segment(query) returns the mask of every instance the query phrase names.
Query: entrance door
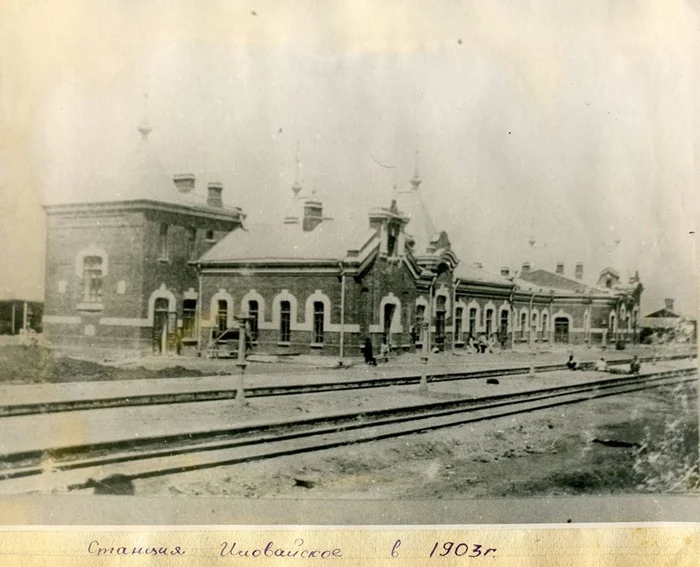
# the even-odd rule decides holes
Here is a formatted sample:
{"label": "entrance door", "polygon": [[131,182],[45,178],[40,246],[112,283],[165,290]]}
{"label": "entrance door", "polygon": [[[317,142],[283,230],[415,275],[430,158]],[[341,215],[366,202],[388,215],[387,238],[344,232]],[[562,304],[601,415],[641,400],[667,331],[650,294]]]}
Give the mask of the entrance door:
{"label": "entrance door", "polygon": [[435,345],[440,351],[444,351],[445,341],[446,306],[446,299],[443,295],[436,297],[435,337]]}
{"label": "entrance door", "polygon": [[153,338],[153,351],[164,355],[167,348],[168,325],[169,319],[168,307],[169,308],[168,300],[165,298],[159,298],[155,300],[154,311]]}
{"label": "entrance door", "polygon": [[396,309],[396,305],[392,304],[385,304],[384,309],[384,320],[383,337],[384,341],[388,346],[391,345],[391,326]]}
{"label": "entrance door", "polygon": [[555,329],[554,327],[555,334],[554,338],[556,343],[569,343],[569,320],[566,318],[555,318]]}

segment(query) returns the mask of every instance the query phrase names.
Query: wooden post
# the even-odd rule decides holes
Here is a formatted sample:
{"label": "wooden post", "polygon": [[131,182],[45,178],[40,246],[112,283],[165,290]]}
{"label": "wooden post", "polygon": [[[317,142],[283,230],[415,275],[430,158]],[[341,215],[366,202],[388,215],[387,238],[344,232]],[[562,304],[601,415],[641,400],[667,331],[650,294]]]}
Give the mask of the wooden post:
{"label": "wooden post", "polygon": [[244,406],[248,404],[245,399],[244,382],[244,375],[247,364],[246,359],[246,323],[249,318],[244,316],[242,317],[237,317],[239,324],[239,334],[238,349],[236,365],[240,368],[240,372],[236,396],[235,400],[238,406]]}
{"label": "wooden post", "polygon": [[423,335],[421,359],[422,365],[421,378],[419,390],[422,392],[427,392],[428,388],[427,383],[427,367],[429,360],[429,354],[428,337],[430,330],[430,323],[429,320],[423,322]]}

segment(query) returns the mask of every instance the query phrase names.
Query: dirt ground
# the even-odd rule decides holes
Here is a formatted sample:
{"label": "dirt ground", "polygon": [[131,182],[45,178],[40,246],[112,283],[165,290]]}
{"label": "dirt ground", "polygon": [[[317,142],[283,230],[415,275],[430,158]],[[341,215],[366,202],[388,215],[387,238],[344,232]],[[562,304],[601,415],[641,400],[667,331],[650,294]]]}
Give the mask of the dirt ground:
{"label": "dirt ground", "polygon": [[607,398],[535,413],[318,452],[139,481],[135,486],[137,495],[222,496],[256,498],[372,499],[420,499],[620,494],[646,492],[700,492],[697,470],[698,448],[697,397],[696,384],[681,388],[666,388]]}

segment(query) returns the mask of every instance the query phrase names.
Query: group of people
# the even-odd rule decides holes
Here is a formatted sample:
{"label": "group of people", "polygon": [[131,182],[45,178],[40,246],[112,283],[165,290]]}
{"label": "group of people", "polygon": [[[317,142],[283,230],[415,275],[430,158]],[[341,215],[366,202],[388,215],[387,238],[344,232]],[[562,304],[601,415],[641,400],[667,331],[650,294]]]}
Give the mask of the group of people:
{"label": "group of people", "polygon": [[[601,357],[595,364],[594,368],[596,371],[618,373],[640,374],[641,368],[641,363],[638,356],[636,354],[630,363],[628,372],[621,372],[616,369],[614,371],[608,368],[607,364],[604,357]],[[569,358],[566,364],[569,370],[577,370],[582,369],[581,365],[575,360],[574,355],[569,355]]]}

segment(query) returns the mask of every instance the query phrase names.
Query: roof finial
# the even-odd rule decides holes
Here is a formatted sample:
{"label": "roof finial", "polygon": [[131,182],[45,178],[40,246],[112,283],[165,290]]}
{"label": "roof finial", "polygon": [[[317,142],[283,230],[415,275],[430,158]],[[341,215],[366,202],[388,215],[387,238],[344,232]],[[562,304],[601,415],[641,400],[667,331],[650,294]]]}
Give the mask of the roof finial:
{"label": "roof finial", "polygon": [[302,188],[299,178],[301,164],[299,154],[299,142],[297,139],[296,151],[296,155],[295,159],[296,163],[295,180],[292,189],[295,197],[298,196]]}
{"label": "roof finial", "polygon": [[144,117],[138,129],[141,135],[143,140],[147,139],[152,129],[148,122],[148,95],[146,92],[144,95]]}
{"label": "roof finial", "polygon": [[417,147],[415,154],[414,174],[410,181],[412,185],[414,190],[418,190],[419,187],[422,181],[421,177],[420,179],[418,164],[419,149]]}

